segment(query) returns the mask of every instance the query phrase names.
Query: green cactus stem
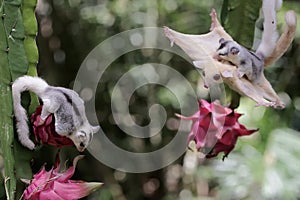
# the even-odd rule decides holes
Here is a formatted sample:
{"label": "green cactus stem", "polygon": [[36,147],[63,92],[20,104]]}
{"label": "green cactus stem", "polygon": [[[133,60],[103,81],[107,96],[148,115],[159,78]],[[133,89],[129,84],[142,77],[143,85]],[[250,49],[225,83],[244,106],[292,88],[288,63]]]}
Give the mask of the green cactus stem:
{"label": "green cactus stem", "polygon": [[[13,109],[11,89],[11,83],[20,76],[27,74],[34,76],[36,75],[36,65],[38,58],[38,53],[35,38],[37,30],[37,25],[34,13],[34,9],[36,4],[36,0],[30,0],[22,2],[21,0],[0,0],[1,5],[0,10],[0,15],[1,19],[0,26],[0,100],[1,104],[0,109],[0,146],[4,160],[4,168],[3,177],[6,194],[6,198],[10,200],[15,199],[16,195],[17,180],[20,178],[27,178],[32,176],[29,164],[29,160],[32,156],[30,151],[26,150],[15,141],[14,140],[13,117]],[[31,95],[31,101],[30,105],[31,109],[35,108],[38,103],[38,100],[36,96]],[[27,102],[29,102],[29,98],[27,98]]]}

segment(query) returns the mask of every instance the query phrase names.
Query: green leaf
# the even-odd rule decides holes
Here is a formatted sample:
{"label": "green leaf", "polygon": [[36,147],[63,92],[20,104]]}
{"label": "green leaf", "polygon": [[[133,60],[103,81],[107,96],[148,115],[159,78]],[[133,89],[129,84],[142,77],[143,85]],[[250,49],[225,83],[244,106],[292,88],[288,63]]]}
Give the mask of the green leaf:
{"label": "green leaf", "polygon": [[28,69],[28,63],[25,52],[24,43],[25,35],[22,17],[21,11],[20,6],[21,8],[21,1],[11,1],[5,0],[7,1],[3,1],[3,12],[5,15],[4,20],[4,28],[6,33],[7,41],[9,49],[8,56],[8,62],[12,80],[14,80],[19,77],[27,73]]}
{"label": "green leaf", "polygon": [[[24,1],[21,8],[22,18],[23,16],[24,34],[24,49],[25,49],[24,53],[26,59],[28,63],[28,69],[27,74],[31,76],[37,76],[36,65],[38,61],[38,51],[35,39],[37,32],[37,24],[34,11],[35,10],[36,0],[32,0],[28,1]],[[24,184],[19,179],[32,179],[32,172],[30,164],[31,158],[32,160],[33,152],[22,146],[19,142],[15,141],[14,144],[15,159],[16,165],[17,188],[16,195],[19,199],[25,188]],[[39,102],[37,97],[34,93],[30,93],[30,96],[22,95],[22,100],[28,100],[24,103],[28,105],[27,106],[29,115],[34,112]],[[28,102],[30,98],[30,103]]]}
{"label": "green leaf", "polygon": [[[22,11],[24,28],[25,32],[25,39],[24,44],[26,55],[29,65],[28,72],[27,74],[31,76],[37,76],[37,72],[36,67],[38,60],[38,51],[35,39],[37,32],[38,28],[36,19],[35,14],[35,8],[37,1],[38,0],[29,0],[23,2]],[[30,112],[28,113],[33,113],[39,103],[38,97],[34,94],[30,92],[30,99],[31,99],[28,111]]]}
{"label": "green leaf", "polygon": [[[1,18],[0,29],[0,100],[1,104],[0,111],[0,144],[4,158],[4,167],[5,165],[4,171],[5,187],[8,193],[7,199],[14,199],[14,193],[16,189],[16,181],[14,171],[14,165],[15,167],[12,145],[14,138],[13,126],[13,122],[12,118],[13,114],[12,100],[10,82],[11,84],[11,74],[9,68],[9,50],[8,52],[9,45],[6,26],[7,20],[11,20],[9,15],[7,15],[3,18]],[[4,11],[6,7],[3,0],[1,7],[0,15],[4,17]]]}
{"label": "green leaf", "polygon": [[35,37],[37,30],[37,24],[34,11],[36,5],[32,6],[29,4],[24,3],[22,7],[23,23],[24,23],[25,33],[27,35],[33,35]]}
{"label": "green leaf", "polygon": [[[1,3],[1,10],[0,15],[2,16],[0,26],[0,100],[1,104],[0,111],[0,145],[4,158],[4,173],[5,187],[7,191],[7,199],[15,199],[15,196],[21,196],[24,187],[15,188],[18,181],[18,186],[22,186],[18,180],[21,178],[26,178],[30,179],[32,175],[31,169],[29,163],[33,153],[23,147],[14,139],[13,122],[13,112],[11,88],[11,82],[20,76],[27,74],[32,75],[37,75],[36,69],[36,65],[38,58],[38,52],[35,40],[35,36],[37,31],[37,25],[34,13],[34,9],[36,1],[31,0],[24,2],[23,7],[21,5],[21,0],[2,0]],[[31,101],[30,106],[35,108],[38,104],[38,100],[36,96],[31,95]],[[29,105],[29,96],[21,95],[26,97],[22,99],[22,103]]]}
{"label": "green leaf", "polygon": [[221,16],[221,20],[222,24],[227,32],[232,36],[234,40],[239,42],[242,45],[248,48],[251,48],[253,41],[254,35],[255,23],[259,15],[259,12],[262,2],[261,0],[242,0],[244,1],[236,0],[224,0],[222,10]]}

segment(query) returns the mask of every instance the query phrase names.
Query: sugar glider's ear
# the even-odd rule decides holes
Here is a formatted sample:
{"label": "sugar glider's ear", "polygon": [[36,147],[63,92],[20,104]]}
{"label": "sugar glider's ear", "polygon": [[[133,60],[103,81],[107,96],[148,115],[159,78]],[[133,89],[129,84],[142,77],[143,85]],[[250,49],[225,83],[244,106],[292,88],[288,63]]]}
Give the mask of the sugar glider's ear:
{"label": "sugar glider's ear", "polygon": [[225,39],[224,38],[220,38],[219,40],[219,44],[221,44],[225,42]]}
{"label": "sugar glider's ear", "polygon": [[91,126],[92,130],[92,132],[93,134],[98,132],[100,130],[100,126]]}

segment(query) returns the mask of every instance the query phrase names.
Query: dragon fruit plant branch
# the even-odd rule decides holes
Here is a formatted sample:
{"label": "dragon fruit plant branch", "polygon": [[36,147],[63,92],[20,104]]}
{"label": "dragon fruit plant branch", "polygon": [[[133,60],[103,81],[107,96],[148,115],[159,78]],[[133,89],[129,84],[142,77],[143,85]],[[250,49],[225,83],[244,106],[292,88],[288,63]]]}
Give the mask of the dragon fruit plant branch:
{"label": "dragon fruit plant branch", "polygon": [[[1,149],[5,158],[4,163],[5,168],[4,173],[6,194],[6,198],[11,200],[15,199],[16,191],[16,176],[15,171],[16,169],[14,151],[15,151],[14,146],[13,115],[13,111],[11,93],[11,82],[19,76],[26,74],[28,70],[28,62],[25,51],[24,44],[24,40],[25,36],[24,31],[24,22],[22,17],[21,6],[22,2],[19,0],[2,0],[1,3],[0,13],[1,17],[0,22],[0,95],[1,108],[0,113],[0,127]],[[23,152],[18,152],[21,156]],[[25,167],[27,163],[23,163]],[[27,55],[30,55],[29,51]]]}

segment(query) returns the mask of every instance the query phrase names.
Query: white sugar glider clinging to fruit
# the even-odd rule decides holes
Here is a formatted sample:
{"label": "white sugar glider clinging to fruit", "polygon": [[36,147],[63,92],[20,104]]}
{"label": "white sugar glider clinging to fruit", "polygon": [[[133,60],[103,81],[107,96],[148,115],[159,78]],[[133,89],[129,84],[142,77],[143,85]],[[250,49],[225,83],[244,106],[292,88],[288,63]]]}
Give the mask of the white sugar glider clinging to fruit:
{"label": "white sugar glider clinging to fruit", "polygon": [[32,150],[35,148],[35,144],[29,139],[29,128],[27,123],[28,119],[26,111],[21,104],[21,93],[24,91],[30,91],[35,93],[42,100],[43,104],[41,115],[41,119],[39,123],[43,124],[45,119],[53,112],[55,119],[55,130],[59,135],[68,137],[72,140],[79,152],[82,152],[87,147],[93,138],[93,134],[97,132],[100,128],[99,126],[92,126],[88,121],[85,112],[84,102],[75,91],[66,88],[50,86],[42,78],[27,76],[22,76],[15,80],[12,86],[12,91],[14,104],[14,112],[16,120],[16,126],[19,139],[22,145]]}

